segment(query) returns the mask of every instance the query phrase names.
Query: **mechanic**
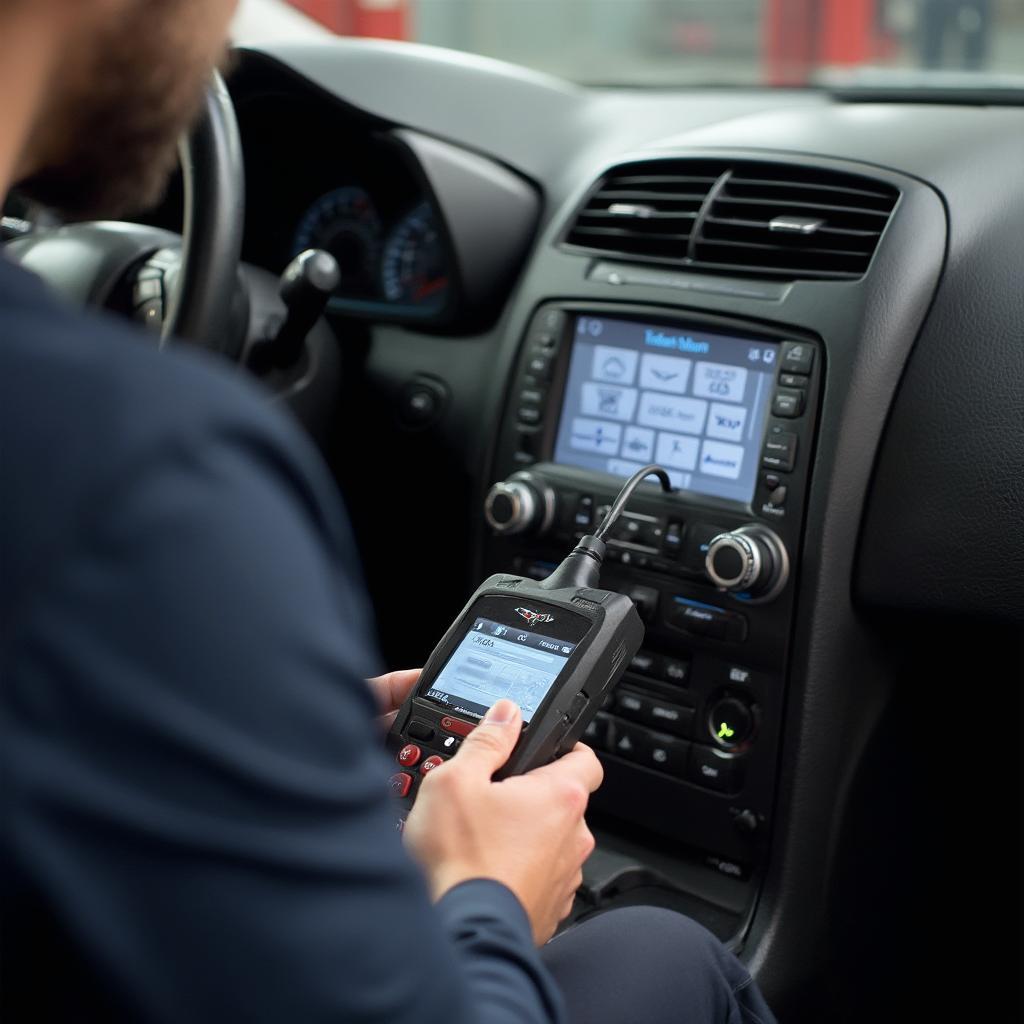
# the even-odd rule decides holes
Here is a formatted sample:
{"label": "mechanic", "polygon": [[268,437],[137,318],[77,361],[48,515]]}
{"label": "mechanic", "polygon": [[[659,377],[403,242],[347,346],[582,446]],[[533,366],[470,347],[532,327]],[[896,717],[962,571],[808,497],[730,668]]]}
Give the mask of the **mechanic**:
{"label": "mechanic", "polygon": [[[402,839],[394,830],[379,720],[402,702],[418,673],[395,673],[364,683],[373,666],[372,633],[354,548],[333,483],[299,428],[271,409],[261,391],[200,352],[156,352],[147,337],[116,321],[66,308],[28,273],[0,257],[0,672],[2,676],[3,939],[0,1014],[4,1020],[148,1021],[545,1022],[771,1021],[771,1014],[745,969],[708,933],[681,915],[647,907],[609,912],[549,940],[568,911],[593,841],[582,816],[602,769],[586,746],[524,777],[493,783],[522,726],[516,705],[500,701],[450,762],[428,778]],[[0,0],[0,196],[17,183],[25,195],[78,218],[127,212],[158,198],[211,70],[223,55],[234,0]]]}

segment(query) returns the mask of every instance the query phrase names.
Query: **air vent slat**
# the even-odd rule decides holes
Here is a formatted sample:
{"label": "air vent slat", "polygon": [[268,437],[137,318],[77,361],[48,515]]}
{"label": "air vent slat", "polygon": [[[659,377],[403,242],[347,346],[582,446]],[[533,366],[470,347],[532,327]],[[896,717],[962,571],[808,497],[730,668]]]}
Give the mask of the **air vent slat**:
{"label": "air vent slat", "polygon": [[698,207],[705,200],[706,192],[698,193],[676,192],[671,193],[646,190],[614,188],[616,189],[603,189],[589,205],[626,201],[663,202],[684,202],[695,203]]}
{"label": "air vent slat", "polygon": [[810,165],[740,160],[668,158],[618,166],[597,183],[563,240],[563,244],[589,253],[618,254],[629,260],[681,267],[690,271],[819,280],[856,280],[866,272],[899,197],[899,191],[884,182],[854,174]]}
{"label": "air vent slat", "polygon": [[576,228],[574,235],[601,237],[610,237],[633,238],[654,241],[661,240],[681,242],[686,242],[691,236],[686,233],[661,233],[637,231],[625,228],[597,227]]}
{"label": "air vent slat", "polygon": [[795,190],[812,190],[819,192],[855,196],[878,201],[884,203],[891,203],[891,197],[885,193],[844,186],[831,185],[808,181],[746,178],[734,174],[729,180],[729,189],[748,188],[755,189],[762,193],[770,189],[780,189],[790,193]]}
{"label": "air vent slat", "polygon": [[616,187],[665,184],[675,186],[682,184],[693,183],[703,185],[705,194],[717,179],[718,175],[710,176],[693,176],[664,174],[662,175],[616,175],[612,179],[615,183]]}
{"label": "air vent slat", "polygon": [[[880,234],[880,230],[864,229],[854,229],[830,227],[822,227],[816,231],[816,237],[827,236],[861,238],[871,245],[876,243]],[[770,221],[764,220],[747,220],[739,218],[710,216],[704,221],[708,225],[721,225],[755,229],[763,231],[770,231]]]}
{"label": "air vent slat", "polygon": [[613,213],[606,209],[598,210],[588,210],[580,214],[580,220],[596,218],[603,220],[621,222],[626,219],[631,222],[640,221],[695,221],[697,216],[697,212],[677,211],[656,211],[635,217],[625,217],[620,213]]}
{"label": "air vent slat", "polygon": [[[784,245],[719,238],[703,238],[699,244],[735,248],[743,250],[763,250],[767,252],[774,252],[787,257],[794,251],[789,247]],[[833,255],[858,259],[864,255],[863,251],[857,250],[804,246],[799,249],[799,254],[816,255]]]}
{"label": "air vent slat", "polygon": [[733,205],[753,207],[773,208],[783,212],[792,210],[811,211],[818,213],[834,213],[845,214],[849,213],[870,218],[881,218],[883,222],[890,216],[887,212],[863,209],[855,207],[794,200],[782,200],[740,197],[724,194],[717,201],[716,205]]}

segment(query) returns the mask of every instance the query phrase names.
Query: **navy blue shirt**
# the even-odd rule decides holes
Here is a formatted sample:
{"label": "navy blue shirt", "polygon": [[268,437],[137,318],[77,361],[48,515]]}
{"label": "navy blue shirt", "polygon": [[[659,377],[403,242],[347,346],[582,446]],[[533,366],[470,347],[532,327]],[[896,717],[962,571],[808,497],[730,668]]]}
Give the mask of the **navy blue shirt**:
{"label": "navy blue shirt", "polygon": [[523,909],[509,890],[493,881],[466,882],[432,906],[423,880],[395,832],[374,699],[363,678],[377,667],[354,548],[332,480],[301,432],[237,373],[194,351],[156,352],[146,337],[117,322],[62,307],[31,276],[0,259],[0,865],[3,919],[0,1017],[7,1020],[386,1022],[406,1024],[519,1024],[560,1020],[559,996],[539,959]]}

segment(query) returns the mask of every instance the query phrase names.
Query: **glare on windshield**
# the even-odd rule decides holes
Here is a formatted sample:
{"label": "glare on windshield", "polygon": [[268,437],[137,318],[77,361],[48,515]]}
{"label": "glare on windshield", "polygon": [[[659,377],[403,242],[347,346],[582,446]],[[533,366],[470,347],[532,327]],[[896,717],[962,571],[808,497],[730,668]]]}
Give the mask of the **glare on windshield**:
{"label": "glare on windshield", "polygon": [[345,35],[410,40],[497,58],[583,83],[664,86],[698,84],[799,86],[839,80],[867,83],[1024,85],[1024,2],[1020,0],[242,0],[235,38],[256,42],[331,32]]}

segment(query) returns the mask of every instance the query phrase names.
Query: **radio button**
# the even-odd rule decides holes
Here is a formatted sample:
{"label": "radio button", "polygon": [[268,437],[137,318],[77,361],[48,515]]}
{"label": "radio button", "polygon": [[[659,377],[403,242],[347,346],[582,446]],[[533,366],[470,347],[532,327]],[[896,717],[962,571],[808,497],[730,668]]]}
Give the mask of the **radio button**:
{"label": "radio button", "polygon": [[593,526],[594,504],[594,500],[592,496],[588,495],[582,495],[578,500],[574,517],[573,524],[577,529],[588,530]]}
{"label": "radio button", "polygon": [[619,720],[613,720],[609,731],[608,748],[609,752],[632,761],[636,761],[641,757],[644,740],[644,732],[638,727]]}
{"label": "radio button", "polygon": [[670,614],[668,621],[671,626],[702,637],[738,643],[746,639],[747,626],[746,619],[741,615],[687,598],[676,596],[674,599],[677,606]]}
{"label": "radio button", "polygon": [[655,732],[643,733],[643,740],[633,760],[649,768],[681,778],[685,776],[689,759],[691,744],[685,740]]}
{"label": "radio button", "polygon": [[805,375],[810,374],[813,366],[815,350],[810,344],[803,342],[787,342],[782,345],[780,364],[780,370],[785,373]]}
{"label": "radio button", "polygon": [[736,792],[741,788],[742,766],[737,760],[726,756],[713,748],[700,745],[693,745],[690,755],[688,776],[691,781],[701,786],[721,792]]}
{"label": "radio button", "polygon": [[527,366],[527,372],[535,376],[538,380],[545,381],[549,379],[551,374],[553,363],[552,357],[544,354],[536,354],[530,357]]}
{"label": "radio button", "polygon": [[804,397],[802,391],[781,389],[774,394],[772,409],[773,415],[783,418],[797,418],[803,411],[803,403]]}
{"label": "radio button", "polygon": [[[634,603],[641,618],[645,623],[650,623],[656,616],[660,596],[659,591],[651,587],[638,585],[634,585],[629,588],[627,595]],[[636,556],[636,564],[641,565],[640,559],[644,559],[642,565],[646,565],[646,556]],[[622,561],[625,563],[625,556]]]}
{"label": "radio button", "polygon": [[679,736],[691,736],[695,712],[693,708],[686,707],[652,699],[649,703],[648,714],[649,724],[656,729],[669,732]]}
{"label": "radio button", "polygon": [[661,677],[665,681],[677,685],[685,685],[688,680],[690,667],[688,662],[680,660],[667,658],[663,661]]}
{"label": "radio button", "polygon": [[762,465],[766,468],[787,472],[791,471],[794,466],[798,438],[796,434],[784,431],[779,427],[773,427],[765,442],[762,458]]}
{"label": "radio button", "polygon": [[658,656],[648,651],[641,650],[635,654],[630,663],[628,670],[633,673],[657,678],[660,673],[660,660]]}
{"label": "radio button", "polygon": [[639,695],[621,691],[617,696],[615,711],[622,716],[637,720],[642,719],[645,715],[647,699]]}
{"label": "radio button", "polygon": [[656,523],[647,523],[643,526],[640,537],[640,543],[657,551],[661,549],[663,537],[663,529],[661,525]]}
{"label": "radio button", "polygon": [[540,310],[534,317],[530,327],[531,337],[545,335],[557,337],[562,333],[566,320],[566,314],[558,308],[549,307]]}
{"label": "radio button", "polygon": [[683,536],[684,524],[676,521],[670,521],[666,526],[663,538],[662,547],[666,554],[673,555],[677,555],[682,550],[683,544]]}
{"label": "radio button", "polygon": [[693,708],[686,707],[628,691],[620,691],[617,696],[616,713],[624,717],[659,731],[668,732],[681,736],[691,736],[695,712]]}

